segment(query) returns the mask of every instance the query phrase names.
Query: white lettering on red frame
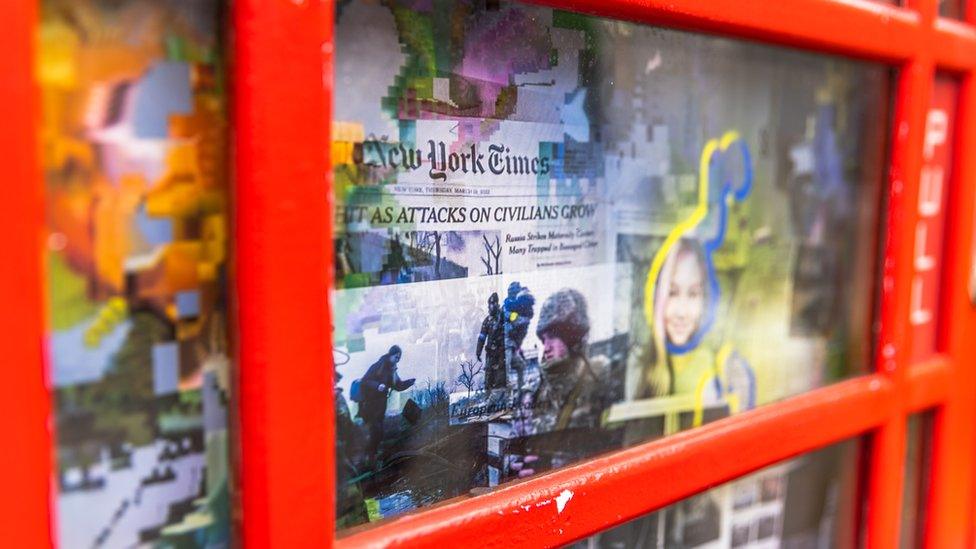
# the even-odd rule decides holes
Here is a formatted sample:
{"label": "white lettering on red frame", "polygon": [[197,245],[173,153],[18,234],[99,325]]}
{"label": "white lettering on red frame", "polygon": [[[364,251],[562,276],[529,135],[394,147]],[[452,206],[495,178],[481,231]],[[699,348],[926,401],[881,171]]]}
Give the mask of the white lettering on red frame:
{"label": "white lettering on red frame", "polygon": [[918,199],[916,206],[918,217],[914,230],[913,274],[910,299],[910,321],[913,333],[913,345],[912,360],[916,362],[933,355],[937,349],[938,307],[940,296],[940,276],[944,247],[947,198],[947,189],[951,168],[951,140],[957,92],[957,82],[948,78],[938,78],[935,84],[932,105],[926,116],[923,150],[923,163],[920,176]]}

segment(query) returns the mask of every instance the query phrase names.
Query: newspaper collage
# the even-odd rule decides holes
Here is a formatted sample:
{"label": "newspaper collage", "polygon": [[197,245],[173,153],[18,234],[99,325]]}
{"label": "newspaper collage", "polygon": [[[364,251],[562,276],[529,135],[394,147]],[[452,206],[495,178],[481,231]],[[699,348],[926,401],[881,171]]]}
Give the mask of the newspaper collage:
{"label": "newspaper collage", "polygon": [[342,3],[337,7],[333,144],[336,273],[332,297],[338,467],[338,528],[370,522],[680,431],[857,374],[867,363],[876,243],[862,229],[877,223],[889,75],[881,66],[626,23],[510,2],[403,1]]}

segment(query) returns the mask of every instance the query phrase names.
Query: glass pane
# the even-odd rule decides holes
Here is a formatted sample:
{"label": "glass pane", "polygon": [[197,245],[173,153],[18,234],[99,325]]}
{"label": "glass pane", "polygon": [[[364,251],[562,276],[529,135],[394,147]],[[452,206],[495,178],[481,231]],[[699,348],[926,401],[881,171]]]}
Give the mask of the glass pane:
{"label": "glass pane", "polygon": [[663,509],[573,544],[572,549],[687,548],[811,548],[820,547],[849,548],[857,545],[858,481],[858,443],[849,441],[779,464],[673,504]]}
{"label": "glass pane", "polygon": [[56,537],[61,547],[226,547],[229,543],[228,447],[227,424],[229,381],[226,328],[227,184],[224,156],[226,122],[217,25],[219,4],[216,0],[42,0],[37,71],[43,103],[42,139],[47,215],[47,261],[49,316],[48,352],[56,418]]}
{"label": "glass pane", "polygon": [[736,413],[864,371],[868,363],[880,179],[883,166],[889,70],[881,66],[707,36],[654,28],[515,3],[387,2],[353,1],[337,7],[333,157],[336,195],[334,324],[341,526],[372,521]]}
{"label": "glass pane", "polygon": [[965,11],[965,4],[964,0],[938,0],[938,16],[956,19],[963,19]]}
{"label": "glass pane", "polygon": [[926,501],[928,493],[930,467],[931,463],[933,412],[925,412],[910,416],[907,425],[907,441],[905,466],[903,507],[902,511],[900,545],[904,549],[924,547],[924,542],[926,511]]}

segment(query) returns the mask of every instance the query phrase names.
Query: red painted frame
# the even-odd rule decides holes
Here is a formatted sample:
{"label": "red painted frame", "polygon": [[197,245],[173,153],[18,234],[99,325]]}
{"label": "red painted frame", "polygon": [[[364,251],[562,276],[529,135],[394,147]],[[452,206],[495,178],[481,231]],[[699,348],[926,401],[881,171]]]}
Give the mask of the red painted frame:
{"label": "red painted frame", "polygon": [[[640,515],[712,485],[845,438],[868,434],[872,439],[865,540],[870,547],[895,547],[898,542],[907,413],[936,410],[926,543],[932,547],[967,547],[974,542],[976,363],[976,314],[967,292],[973,242],[976,158],[965,153],[976,148],[976,26],[976,2],[970,1],[965,23],[939,19],[936,0],[916,0],[901,8],[865,0],[543,0],[544,4],[612,17],[877,60],[898,69],[892,132],[875,372],[686,432],[514,484],[474,499],[456,500],[333,540],[334,437],[328,291],[331,270],[331,179],[328,156],[332,87],[332,0],[236,0],[233,4],[233,96],[235,188],[235,276],[238,340],[238,467],[239,534],[246,548],[264,547],[455,544],[459,539],[476,540],[479,546],[550,546],[565,543]],[[9,366],[0,398],[0,427],[18,451],[0,452],[0,464],[16,497],[0,498],[0,532],[18,548],[51,545],[51,481],[50,400],[42,374],[43,310],[41,233],[43,210],[35,133],[37,102],[31,71],[36,0],[0,1],[0,16],[10,30],[0,35],[0,111],[0,142],[13,184],[0,204],[10,268],[0,270],[0,296],[8,307],[0,319],[0,337]],[[923,126],[936,70],[957,74],[960,86],[943,276],[939,356],[920,364],[909,364],[912,344],[908,316]],[[574,490],[574,499],[559,515],[548,501],[564,489]]]}
{"label": "red painted frame", "polygon": [[0,346],[3,350],[4,381],[0,386],[0,431],[5,434],[4,451],[0,451],[0,470],[5,472],[7,492],[13,496],[0,504],[0,535],[7,546],[29,548],[50,546],[53,540],[52,469],[50,406],[51,399],[43,368],[44,356],[43,230],[44,209],[37,129],[39,119],[39,95],[33,78],[35,30],[38,26],[35,2],[0,2],[0,21],[4,21],[5,30],[0,35],[0,118],[0,158],[5,169],[6,183],[0,201],[0,225],[4,234],[5,266],[0,269],[0,303],[4,303],[4,312],[0,316]]}

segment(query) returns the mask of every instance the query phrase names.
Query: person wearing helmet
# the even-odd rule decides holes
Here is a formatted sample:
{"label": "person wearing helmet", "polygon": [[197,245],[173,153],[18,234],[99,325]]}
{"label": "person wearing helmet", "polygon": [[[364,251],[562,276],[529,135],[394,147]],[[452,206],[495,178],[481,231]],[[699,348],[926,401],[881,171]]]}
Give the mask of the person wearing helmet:
{"label": "person wearing helmet", "polygon": [[525,361],[521,348],[523,342],[528,332],[529,326],[534,315],[535,298],[527,287],[523,286],[518,281],[513,281],[508,288],[507,295],[503,305],[505,353],[505,362],[507,367],[515,370],[517,374],[517,389],[522,390],[524,383]]}
{"label": "person wearing helmet", "polygon": [[536,333],[543,347],[540,359],[540,379],[534,392],[523,394],[513,428],[523,440],[510,454],[506,474],[512,478],[529,476],[538,472],[570,463],[582,457],[580,450],[585,445],[589,450],[611,440],[612,436],[594,440],[593,435],[601,426],[603,413],[613,402],[610,360],[604,356],[591,357],[588,341],[590,326],[586,298],[576,289],[565,288],[555,292],[546,299],[539,312]]}
{"label": "person wearing helmet", "polygon": [[580,292],[574,289],[564,288],[550,295],[541,307],[536,333],[543,346],[542,356],[540,362],[541,380],[535,396],[536,433],[580,427],[599,427],[600,417],[608,404],[605,379],[609,370],[608,361],[603,357],[589,359],[588,354],[588,339],[590,327],[586,300]]}
{"label": "person wearing helmet", "polygon": [[551,364],[575,356],[585,355],[585,348],[590,326],[585,298],[576,290],[567,288],[558,291],[551,295],[542,306],[537,327],[537,335],[543,345],[542,364]]}
{"label": "person wearing helmet", "polygon": [[499,304],[499,297],[497,293],[492,293],[488,300],[488,313],[483,322],[477,344],[476,357],[478,361],[482,361],[482,353],[485,352],[485,386],[488,391],[505,387],[507,383],[507,376],[505,360],[505,328],[504,315]]}

